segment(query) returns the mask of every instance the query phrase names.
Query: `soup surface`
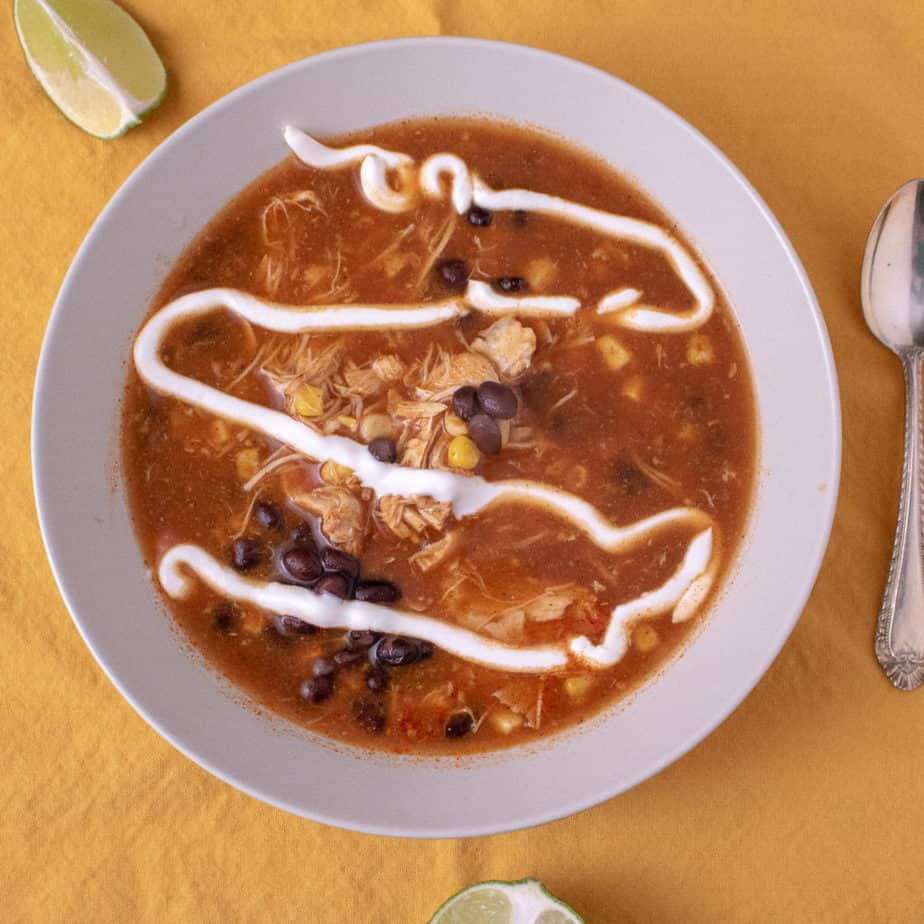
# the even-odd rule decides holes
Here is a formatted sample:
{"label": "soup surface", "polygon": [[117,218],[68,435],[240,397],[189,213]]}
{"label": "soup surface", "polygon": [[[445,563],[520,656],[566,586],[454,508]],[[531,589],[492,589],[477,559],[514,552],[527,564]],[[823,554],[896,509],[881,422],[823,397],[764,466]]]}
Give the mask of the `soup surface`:
{"label": "soup surface", "polygon": [[168,277],[135,344],[124,405],[123,460],[130,506],[143,551],[173,617],[211,664],[262,704],[324,735],[393,751],[450,753],[519,744],[579,722],[633,688],[674,653],[715,593],[744,530],[755,470],[756,422],[747,360],[729,306],[672,221],[611,168],[572,146],[525,127],[469,119],[442,119],[389,125],[321,144],[290,128],[285,136],[295,154],[236,196],[196,238]]}

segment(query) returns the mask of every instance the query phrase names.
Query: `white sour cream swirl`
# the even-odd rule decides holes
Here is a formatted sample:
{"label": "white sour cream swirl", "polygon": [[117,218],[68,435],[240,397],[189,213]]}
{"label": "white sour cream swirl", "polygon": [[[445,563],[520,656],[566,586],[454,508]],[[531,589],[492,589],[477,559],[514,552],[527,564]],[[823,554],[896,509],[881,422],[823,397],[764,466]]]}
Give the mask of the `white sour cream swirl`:
{"label": "white sour cream swirl", "polygon": [[[556,196],[525,189],[492,189],[472,172],[461,158],[449,153],[434,154],[421,163],[414,183],[414,160],[408,155],[369,145],[358,145],[342,149],[330,148],[297,128],[288,125],[284,130],[285,141],[296,156],[307,165],[320,169],[336,169],[360,164],[360,185],[367,200],[372,206],[388,212],[399,212],[415,207],[419,193],[438,199],[445,195],[444,181],[448,180],[450,201],[457,214],[465,213],[473,204],[492,211],[517,210],[539,213],[588,228],[609,237],[627,241],[656,251],[665,257],[693,297],[695,305],[687,311],[675,312],[654,306],[637,303],[642,294],[635,289],[623,289],[601,298],[598,313],[615,313],[615,322],[630,329],[661,333],[680,333],[696,329],[708,321],[715,307],[715,294],[707,278],[691,255],[671,234],[652,223],[600,210]],[[388,183],[388,170],[397,171],[401,184],[396,188]]]}
{"label": "white sour cream swirl", "polygon": [[157,572],[161,584],[170,596],[180,600],[192,590],[184,568],[192,569],[205,584],[224,597],[281,615],[292,615],[319,627],[364,630],[403,635],[423,639],[458,657],[493,668],[516,672],[555,672],[567,668],[573,659],[594,670],[616,664],[627,650],[632,626],[638,619],[655,616],[680,603],[692,580],[707,567],[711,555],[712,533],[711,528],[694,537],[678,570],[661,587],[614,609],[602,644],[594,645],[583,635],[557,644],[512,646],[429,616],[362,601],[347,601],[300,587],[244,578],[195,544],[174,545],[162,558]]}
{"label": "white sour cream swirl", "polygon": [[[550,672],[566,668],[574,659],[595,670],[613,665],[625,655],[634,622],[672,610],[674,622],[690,618],[710,592],[718,567],[711,517],[696,508],[675,507],[625,526],[614,525],[591,504],[575,495],[527,479],[495,482],[445,471],[406,468],[376,460],[363,444],[341,436],[321,434],[284,413],[243,400],[171,370],[160,358],[164,340],[176,323],[224,307],[260,328],[283,333],[314,331],[422,328],[450,320],[473,309],[500,315],[571,316],[581,307],[578,299],[566,296],[504,296],[483,282],[471,281],[462,297],[413,305],[362,305],[290,306],[273,304],[234,289],[217,288],[188,294],[165,306],[145,324],[134,343],[133,357],[139,376],[154,390],[271,437],[314,460],[331,460],[352,469],[359,481],[378,495],[426,495],[449,504],[460,519],[502,502],[536,504],[573,524],[607,552],[629,551],[670,525],[700,529],[690,543],[677,570],[663,585],[615,607],[600,645],[581,635],[557,644],[513,646],[429,616],[360,601],[349,601],[280,583],[248,580],[220,563],[199,546],[184,544],[173,546],[161,560],[157,575],[168,594],[179,599],[190,592],[188,568],[219,594],[275,613],[293,615],[322,627],[372,630],[422,638],[460,657],[495,668],[523,672]],[[453,209],[461,215],[474,204],[490,210],[525,210],[549,215],[660,251],[671,263],[695,299],[694,309],[678,313],[638,303],[643,293],[627,287],[610,293],[598,302],[597,314],[613,313],[619,324],[639,330],[669,333],[693,329],[708,321],[714,306],[713,291],[694,260],[674,238],[656,226],[529,190],[494,190],[484,184],[458,156],[442,153],[430,157],[418,168],[410,156],[369,145],[332,149],[293,128],[286,128],[285,139],[301,161],[323,170],[359,165],[360,184],[370,204],[387,212],[400,212],[414,206],[420,195],[443,198],[447,184]]]}
{"label": "white sour cream swirl", "polygon": [[[502,500],[540,504],[575,524],[602,548],[612,552],[627,550],[667,525],[706,526],[711,519],[697,508],[672,508],[625,527],[614,525],[592,505],[575,495],[529,480],[487,481],[478,476],[467,476],[445,471],[409,468],[376,460],[362,443],[342,436],[321,434],[282,412],[229,395],[212,386],[173,371],[161,359],[161,346],[173,325],[223,306],[263,329],[289,333],[311,330],[414,327],[436,323],[454,316],[460,309],[457,302],[393,308],[352,305],[307,309],[271,305],[245,293],[227,289],[213,289],[187,294],[164,307],[145,324],[135,341],[133,356],[138,375],[153,389],[275,439],[315,460],[332,460],[353,470],[360,482],[378,495],[425,495],[451,504],[456,517],[466,517]],[[518,305],[507,304],[529,300],[506,298],[496,310],[523,313]]]}

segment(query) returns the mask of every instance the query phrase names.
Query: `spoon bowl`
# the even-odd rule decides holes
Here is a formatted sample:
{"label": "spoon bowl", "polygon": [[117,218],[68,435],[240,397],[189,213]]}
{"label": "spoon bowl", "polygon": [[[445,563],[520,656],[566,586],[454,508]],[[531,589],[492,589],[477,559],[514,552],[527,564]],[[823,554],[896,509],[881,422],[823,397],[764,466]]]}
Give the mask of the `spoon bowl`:
{"label": "spoon bowl", "polygon": [[881,210],[869,234],[861,272],[861,299],[866,322],[879,341],[899,355],[906,351],[924,348],[924,179],[914,179],[899,188]]}

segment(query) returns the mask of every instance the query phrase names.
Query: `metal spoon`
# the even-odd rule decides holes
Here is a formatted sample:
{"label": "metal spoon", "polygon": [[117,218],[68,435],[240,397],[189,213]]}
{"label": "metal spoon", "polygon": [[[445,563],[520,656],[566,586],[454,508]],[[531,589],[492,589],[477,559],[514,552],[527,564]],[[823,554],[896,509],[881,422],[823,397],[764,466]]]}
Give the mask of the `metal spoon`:
{"label": "metal spoon", "polygon": [[924,681],[924,547],[922,543],[922,423],[921,360],[924,355],[924,180],[918,179],[904,184],[886,203],[870,231],[862,264],[861,297],[865,320],[876,338],[900,357],[905,377],[905,442],[897,530],[875,640],[875,650],[878,661],[893,684],[901,690],[913,690]]}

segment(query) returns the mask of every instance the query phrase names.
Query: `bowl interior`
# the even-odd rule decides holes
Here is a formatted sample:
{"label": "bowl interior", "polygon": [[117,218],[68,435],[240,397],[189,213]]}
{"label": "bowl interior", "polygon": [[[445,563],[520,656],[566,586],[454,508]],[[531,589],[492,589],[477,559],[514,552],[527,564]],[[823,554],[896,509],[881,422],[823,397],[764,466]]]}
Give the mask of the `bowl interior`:
{"label": "bowl interior", "polygon": [[[560,817],[623,791],[675,759],[721,722],[764,673],[798,618],[820,565],[835,506],[840,458],[840,422],[835,374],[826,332],[806,276],[780,228],[754,191],[721,154],[681,119],[639,91],[601,72],[537,50],[466,39],[418,39],[359,46],[301,61],[239,89],[185,125],[142,164],[103,212],[79,252],[61,290],[43,347],[34,405],[33,458],[37,501],[46,544],[61,591],[86,642],[118,688],[157,730],[198,763],[245,791],[294,812],[355,830],[415,836],[456,836],[507,830]],[[663,675],[591,727],[547,740],[540,746],[472,760],[396,759],[331,746],[243,707],[220,679],[187,652],[161,611],[140,557],[117,480],[118,409],[131,339],[167,270],[195,233],[240,188],[287,154],[280,128],[289,122],[323,136],[407,117],[463,112],[485,114],[541,125],[599,154],[635,180],[676,219],[715,273],[736,312],[752,361],[762,434],[758,491],[749,531],[733,576],[701,632]]]}

